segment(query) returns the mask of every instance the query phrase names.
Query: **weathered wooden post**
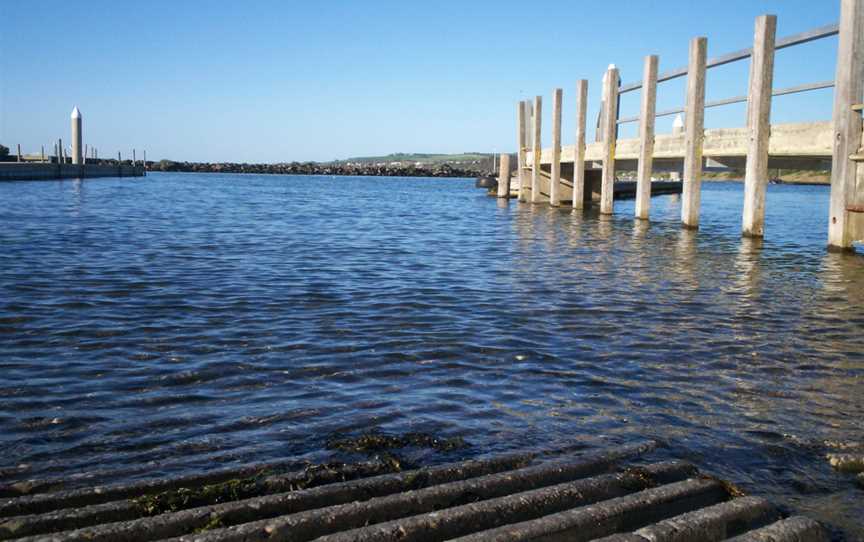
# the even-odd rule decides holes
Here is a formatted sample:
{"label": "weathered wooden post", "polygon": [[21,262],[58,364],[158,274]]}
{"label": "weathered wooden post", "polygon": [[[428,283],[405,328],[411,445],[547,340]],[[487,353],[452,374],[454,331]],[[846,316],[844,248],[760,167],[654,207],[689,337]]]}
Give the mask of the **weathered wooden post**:
{"label": "weathered wooden post", "polygon": [[80,112],[76,105],[71,114],[71,125],[72,147],[72,164],[82,164],[82,117]]}
{"label": "weathered wooden post", "polygon": [[20,143],[18,144],[17,145],[17,162],[22,162],[22,155]]}
{"label": "weathered wooden post", "polygon": [[65,163],[64,150],[62,142],[62,139],[58,139],[58,163]]}
{"label": "weathered wooden post", "polygon": [[510,158],[509,154],[502,154],[500,157],[498,181],[498,189],[497,196],[500,198],[510,198]]}
{"label": "weathered wooden post", "polygon": [[653,163],[657,79],[659,57],[655,55],[646,56],[644,63],[640,116],[640,152],[638,157],[636,198],[635,207],[635,218],[648,220],[649,216],[651,192],[651,179]]}
{"label": "weathered wooden post", "polygon": [[42,145],[41,148],[41,161],[44,162],[45,162],[45,152],[44,145]]}
{"label": "weathered wooden post", "polygon": [[768,176],[770,117],[773,81],[775,40],[776,32],[776,15],[763,15],[756,19],[753,50],[751,58],[750,76],[748,93],[747,126],[749,134],[745,172],[744,204],[742,222],[742,235],[749,237],[760,237],[764,235],[765,204]]}
{"label": "weathered wooden post", "polygon": [[88,155],[88,147],[86,143],[84,146],[83,160],[83,164],[86,164]]}
{"label": "weathered wooden post", "polygon": [[132,162],[132,166],[135,167],[137,162],[137,160],[136,149],[133,149],[133,151],[132,156],[133,154]]}
{"label": "weathered wooden post", "polygon": [[535,96],[533,111],[533,155],[531,191],[531,203],[538,203],[541,201],[540,185],[541,179],[541,157],[542,153],[541,134],[542,96]]}
{"label": "weathered wooden post", "polygon": [[552,159],[550,181],[550,205],[555,206],[560,206],[560,188],[561,180],[560,176],[561,168],[561,127],[563,91],[560,87],[553,91],[552,124]]}
{"label": "weathered wooden post", "polygon": [[517,175],[519,182],[518,200],[522,202],[527,201],[527,176],[525,172],[526,162],[526,110],[525,101],[520,101],[517,105]]}
{"label": "weathered wooden post", "polygon": [[864,101],[864,0],[842,0],[839,27],[839,38],[836,69],[833,112],[834,145],[833,143],[828,243],[829,250],[849,250],[853,248],[853,242],[864,238],[864,216],[860,211],[864,210],[856,199],[856,186],[858,174],[858,163],[850,158],[857,153],[862,141],[862,124],[861,111],[852,108]]}
{"label": "weathered wooden post", "polygon": [[524,104],[525,136],[524,134],[525,152],[525,169],[521,177],[522,187],[520,187],[520,201],[527,202],[531,202],[531,173],[532,163],[528,163],[527,154],[528,150],[533,146],[533,103],[529,100],[524,100]]}
{"label": "weathered wooden post", "polygon": [[584,207],[585,173],[584,161],[586,140],[585,142],[587,102],[587,92],[588,84],[587,80],[582,79],[577,82],[576,91],[576,122],[574,160],[573,188],[572,205],[572,209],[581,209]]}
{"label": "weathered wooden post", "polygon": [[687,92],[685,110],[685,148],[682,202],[682,222],[685,227],[695,229],[699,227],[704,128],[705,83],[707,48],[707,38],[697,37],[690,41],[687,83]]}
{"label": "weathered wooden post", "polygon": [[617,115],[618,93],[618,70],[612,64],[607,71],[604,80],[605,91],[603,92],[605,101],[602,115],[603,145],[604,153],[603,155],[600,214],[612,214],[614,203],[615,153],[617,126]]}

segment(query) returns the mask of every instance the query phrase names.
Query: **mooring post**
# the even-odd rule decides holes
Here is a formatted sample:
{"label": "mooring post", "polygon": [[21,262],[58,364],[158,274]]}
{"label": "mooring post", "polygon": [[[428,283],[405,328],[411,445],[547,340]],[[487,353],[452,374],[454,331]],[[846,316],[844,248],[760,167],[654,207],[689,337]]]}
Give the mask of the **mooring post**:
{"label": "mooring post", "polygon": [[65,163],[64,152],[64,150],[62,142],[62,138],[58,140],[58,163]]}
{"label": "mooring post", "polygon": [[682,222],[685,227],[696,229],[699,225],[704,128],[705,80],[706,72],[707,38],[697,37],[690,41],[687,83],[687,92],[685,110],[685,151],[683,177],[682,212]]}
{"label": "mooring post", "polygon": [[135,167],[137,162],[136,149],[133,149],[132,156],[133,154],[132,162],[132,166]]}
{"label": "mooring post", "polygon": [[524,187],[523,196],[519,201],[531,202],[531,170],[533,162],[529,163],[527,159],[527,153],[533,144],[533,103],[529,100],[524,100],[525,120],[525,169],[521,181]]}
{"label": "mooring post", "polygon": [[765,205],[768,180],[768,172],[771,101],[772,97],[776,24],[776,15],[763,15],[756,19],[753,50],[751,58],[750,76],[748,92],[747,125],[749,136],[746,158],[744,200],[742,224],[742,235],[749,237],[760,237],[764,235]]}
{"label": "mooring post", "polygon": [[519,182],[518,201],[525,201],[525,178],[523,169],[525,165],[525,105],[524,101],[520,100],[517,105],[517,171],[516,175]]}
{"label": "mooring post", "polygon": [[71,114],[71,124],[72,146],[72,164],[82,164],[82,117],[80,112],[76,105]]}
{"label": "mooring post", "polygon": [[839,27],[839,38],[836,69],[833,111],[833,123],[834,137],[832,160],[828,245],[829,250],[849,250],[853,248],[853,242],[864,237],[864,224],[855,224],[864,220],[860,213],[850,212],[850,204],[855,204],[858,163],[851,159],[851,155],[858,154],[862,139],[862,123],[861,112],[853,110],[853,106],[864,102],[864,14],[864,0],[842,0]]}
{"label": "mooring post", "polygon": [[583,79],[576,82],[576,121],[575,140],[572,209],[583,209],[584,205],[585,177],[585,169],[584,165],[585,147],[586,143],[585,138],[587,103],[587,89],[588,81]]}
{"label": "mooring post", "polygon": [[86,143],[84,146],[83,160],[83,164],[85,164],[87,163],[88,151],[88,147]]}
{"label": "mooring post", "polygon": [[510,194],[510,154],[501,154],[499,164],[498,187],[497,197],[501,198],[509,198]]}
{"label": "mooring post", "polygon": [[17,144],[17,162],[22,162],[22,155],[21,148],[20,144]]}
{"label": "mooring post", "polygon": [[141,152],[143,152],[143,159],[142,168],[144,172],[146,172],[147,166],[146,149],[145,149]]}
{"label": "mooring post", "polygon": [[44,162],[45,162],[45,152],[44,145],[42,145],[41,148],[41,161]]}
{"label": "mooring post", "polygon": [[618,81],[618,70],[611,64],[604,79],[604,85],[606,89],[603,94],[605,99],[602,122],[603,134],[603,146],[604,152],[603,156],[600,213],[605,214],[612,214],[614,203],[615,153],[617,127]]}
{"label": "mooring post", "polygon": [[655,131],[655,124],[657,77],[659,57],[655,55],[646,56],[644,63],[640,116],[640,152],[638,157],[636,199],[635,206],[635,218],[647,220],[649,218],[651,191],[651,178],[653,167],[653,158]]}
{"label": "mooring post", "polygon": [[563,91],[560,87],[553,90],[552,123],[552,159],[550,181],[550,205],[555,206],[560,206],[560,188],[561,180],[560,176],[561,168],[561,127],[562,111]]}
{"label": "mooring post", "polygon": [[541,200],[540,186],[541,178],[541,157],[542,153],[541,134],[542,96],[535,96],[533,111],[533,142],[531,196],[531,203],[539,203]]}

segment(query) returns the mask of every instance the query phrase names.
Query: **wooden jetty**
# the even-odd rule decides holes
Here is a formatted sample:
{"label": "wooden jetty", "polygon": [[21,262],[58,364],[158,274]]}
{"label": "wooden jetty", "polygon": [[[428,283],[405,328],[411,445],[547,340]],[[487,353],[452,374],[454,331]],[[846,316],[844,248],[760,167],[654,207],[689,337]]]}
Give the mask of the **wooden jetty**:
{"label": "wooden jetty", "polygon": [[[390,462],[375,461],[314,467],[292,472],[283,470],[290,462],[258,465],[183,478],[156,480],[134,484],[21,495],[0,500],[0,539],[26,541],[135,541],[234,542],[259,540],[353,542],[396,542],[457,540],[462,542],[552,540],[622,542],[708,542],[731,539],[735,541],[828,542],[827,532],[818,522],[801,516],[787,517],[763,498],[742,495],[734,486],[703,474],[693,465],[679,460],[652,461],[646,458],[658,445],[651,440],[606,450],[574,451],[576,447],[539,452],[507,454],[406,471]],[[6,488],[8,495],[21,487]]]}
{"label": "wooden jetty", "polygon": [[[621,85],[618,70],[612,64],[603,76],[601,109],[595,142],[586,143],[587,80],[576,81],[574,105],[575,140],[572,145],[561,145],[562,88],[552,91],[552,147],[543,148],[541,136],[542,96],[520,102],[517,107],[517,159],[515,180],[501,175],[500,198],[515,195],[523,202],[569,205],[576,210],[598,201],[601,213],[612,214],[615,195],[615,170],[636,170],[638,178],[634,191],[636,219],[649,219],[651,195],[656,193],[651,179],[652,171],[677,171],[681,173],[682,210],[681,220],[684,227],[699,228],[702,174],[708,160],[727,167],[745,167],[745,181],[742,235],[757,237],[764,236],[768,168],[831,169],[831,205],[827,222],[829,249],[848,250],[864,238],[864,158],[862,143],[862,112],[864,108],[864,0],[841,0],[841,22],[776,40],[776,15],[764,15],[756,19],[753,47],[709,58],[707,37],[697,37],[690,40],[688,65],[658,74],[659,58],[655,55],[645,56],[642,80]],[[773,87],[774,51],[840,34],[835,79],[778,89]],[[834,87],[833,119],[821,122],[770,124],[772,97]],[[751,62],[748,95],[705,102],[706,70],[747,59]],[[704,109],[742,102],[747,102],[746,126],[704,130]],[[679,108],[656,112],[657,85],[681,77],[687,77],[685,104]],[[618,109],[620,95],[641,90],[640,115],[621,118]],[[655,119],[662,116],[684,114],[683,130],[670,134],[655,134]],[[617,139],[619,124],[639,122],[638,138]]]}

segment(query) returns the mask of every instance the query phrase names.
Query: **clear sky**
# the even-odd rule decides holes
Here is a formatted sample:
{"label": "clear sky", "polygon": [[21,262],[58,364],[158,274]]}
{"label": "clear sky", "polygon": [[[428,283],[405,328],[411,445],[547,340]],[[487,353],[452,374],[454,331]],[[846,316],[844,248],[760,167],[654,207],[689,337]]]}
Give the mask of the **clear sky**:
{"label": "clear sky", "polygon": [[[76,104],[83,112],[85,141],[107,156],[147,149],[149,159],[267,162],[323,160],[396,152],[512,151],[515,147],[516,101],[530,96],[544,95],[544,138],[548,141],[552,88],[564,88],[564,143],[569,145],[573,132],[573,88],[578,78],[589,79],[589,119],[596,116],[601,77],[609,62],[618,65],[625,83],[640,79],[644,55],[660,54],[660,71],[686,65],[689,38],[707,35],[709,57],[751,46],[755,16],[768,13],[778,14],[778,37],[838,21],[840,0],[610,1],[400,1],[182,0],[140,2],[41,0],[37,2],[2,0],[0,31],[0,143],[33,152],[69,135],[69,114]],[[834,78],[835,37],[777,52],[775,88]],[[832,90],[774,98],[773,123],[831,118]],[[709,71],[707,100],[746,94],[747,61]],[[744,105],[709,110],[706,127],[741,126],[744,122]],[[684,78],[659,86],[658,110],[683,104]],[[630,93],[622,102],[622,116],[638,112],[638,93]],[[671,117],[658,122],[658,132],[671,130]]]}

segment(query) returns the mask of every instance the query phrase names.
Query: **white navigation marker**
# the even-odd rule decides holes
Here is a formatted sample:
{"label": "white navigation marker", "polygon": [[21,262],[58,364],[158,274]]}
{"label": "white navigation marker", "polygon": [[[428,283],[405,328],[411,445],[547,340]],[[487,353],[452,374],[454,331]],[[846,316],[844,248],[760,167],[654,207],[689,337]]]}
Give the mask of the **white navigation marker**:
{"label": "white navigation marker", "polygon": [[684,131],[684,122],[681,114],[677,114],[673,121],[672,134],[675,135],[681,135]]}
{"label": "white navigation marker", "polygon": [[83,162],[82,147],[82,116],[76,105],[71,114],[72,147],[72,164],[80,164]]}

